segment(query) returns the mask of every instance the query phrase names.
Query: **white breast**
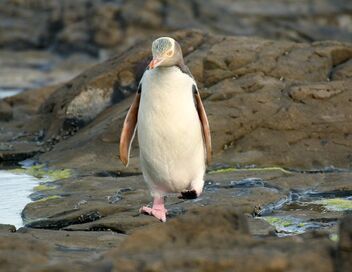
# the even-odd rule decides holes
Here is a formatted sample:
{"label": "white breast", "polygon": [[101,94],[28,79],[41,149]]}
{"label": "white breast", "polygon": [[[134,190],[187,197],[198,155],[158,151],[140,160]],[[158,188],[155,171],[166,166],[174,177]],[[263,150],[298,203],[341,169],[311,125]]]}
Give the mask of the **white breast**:
{"label": "white breast", "polygon": [[188,188],[193,181],[203,179],[205,168],[205,154],[201,126],[198,114],[194,103],[192,87],[195,83],[193,79],[175,67],[169,67],[167,68],[160,68],[146,71],[141,81],[142,87],[142,92],[138,118],[138,137],[140,149],[141,164],[144,176],[153,191],[157,191],[159,194],[173,192],[179,192]]}

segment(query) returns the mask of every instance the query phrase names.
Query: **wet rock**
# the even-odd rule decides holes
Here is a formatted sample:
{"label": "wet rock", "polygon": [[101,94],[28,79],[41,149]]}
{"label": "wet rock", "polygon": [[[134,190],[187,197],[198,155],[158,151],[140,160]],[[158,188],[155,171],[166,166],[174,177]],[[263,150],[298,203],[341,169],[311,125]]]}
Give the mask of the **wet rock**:
{"label": "wet rock", "polygon": [[[329,211],[325,209],[319,201],[350,194],[351,183],[350,185],[351,173],[345,173],[340,176],[335,173],[315,174],[283,172],[279,170],[261,170],[251,171],[240,170],[230,172],[210,174],[206,176],[206,184],[203,194],[199,198],[192,200],[179,200],[176,195],[167,198],[166,206],[169,211],[169,219],[177,217],[194,208],[209,206],[231,206],[249,215],[256,215],[277,217],[290,215],[296,218],[289,225],[296,224],[300,230],[311,230],[323,227],[331,233],[335,232],[336,220],[342,216],[342,212]],[[94,176],[76,177],[51,182],[51,189],[41,191],[39,200],[28,204],[23,211],[22,216],[27,225],[36,228],[43,228],[73,230],[112,230],[117,232],[130,234],[138,228],[151,224],[158,224],[157,220],[152,217],[141,215],[137,212],[141,206],[151,203],[151,197],[141,175],[135,175],[126,177],[98,177]],[[259,218],[249,221],[255,226],[253,232],[259,235],[270,234],[274,229]],[[331,191],[331,180],[340,185],[342,191]],[[315,191],[310,191],[306,188],[315,188]],[[307,224],[303,228],[302,222]]]}
{"label": "wet rock", "polygon": [[253,218],[252,216],[248,216],[250,217],[247,217],[248,222],[249,230],[251,234],[257,236],[272,235],[274,236],[276,231],[275,227],[265,221],[258,218]]}
{"label": "wet rock", "polygon": [[[74,230],[97,230],[110,229],[122,233],[130,233],[139,227],[159,222],[152,217],[141,215],[137,212],[141,206],[151,202],[150,194],[141,175],[126,177],[97,177],[91,176],[61,180],[50,183],[54,186],[49,190],[41,191],[42,200],[29,203],[22,212],[22,216],[27,226],[35,228],[44,228]],[[256,206],[263,206],[271,202],[275,202],[284,196],[280,191],[257,187],[240,188],[232,186],[228,176],[224,179],[215,174],[210,177],[217,179],[216,184],[217,186],[205,191],[200,198],[192,200],[179,200],[176,195],[167,199],[167,208],[170,212],[170,218],[178,216],[195,207],[223,205],[236,207],[249,214],[253,213]],[[251,180],[247,175],[239,175],[246,177]],[[76,203],[85,203],[80,206]]]}
{"label": "wet rock", "polygon": [[[288,238],[276,238],[273,227],[252,215],[258,207],[265,207],[278,201],[293,191],[304,193],[304,188],[314,188],[327,196],[334,183],[340,185],[342,192],[351,188],[351,172],[335,173],[300,173],[277,169],[253,169],[215,171],[206,176],[207,187],[200,198],[192,200],[179,200],[175,195],[167,198],[166,207],[170,212],[167,223],[163,224],[151,216],[141,215],[137,212],[141,205],[151,204],[151,197],[141,175],[121,177],[87,175],[54,181],[51,189],[42,191],[44,199],[27,204],[23,212],[23,217],[28,226],[39,228],[60,229],[60,231],[22,228],[18,230],[19,234],[27,233],[46,243],[49,263],[44,262],[37,268],[64,270],[63,263],[69,262],[76,271],[86,271],[86,266],[94,267],[93,272],[108,266],[111,271],[134,271],[140,267],[162,271],[195,269],[202,271],[211,268],[227,271],[264,271],[302,271],[312,267],[318,271],[333,271],[334,260],[331,254],[334,250],[334,246],[327,234]],[[111,231],[122,234],[116,242],[110,235]],[[106,236],[104,245],[96,240]],[[248,256],[255,256],[256,262],[249,261]],[[301,210],[301,214],[307,214],[307,210]],[[111,195],[118,201],[111,201]],[[255,239],[251,235],[260,236]],[[327,218],[325,213],[320,216]],[[122,239],[128,238],[121,244]],[[82,265],[81,258],[85,260]]]}

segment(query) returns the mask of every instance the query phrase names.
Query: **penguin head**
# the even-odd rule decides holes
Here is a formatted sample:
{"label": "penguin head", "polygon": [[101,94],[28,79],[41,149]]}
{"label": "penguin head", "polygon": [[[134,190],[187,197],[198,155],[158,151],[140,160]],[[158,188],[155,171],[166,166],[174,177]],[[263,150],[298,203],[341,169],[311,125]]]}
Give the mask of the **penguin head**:
{"label": "penguin head", "polygon": [[167,67],[177,65],[181,63],[183,63],[183,59],[181,47],[180,47],[179,43],[172,38],[168,37],[161,37],[157,39],[152,43],[152,48],[153,60],[150,62],[149,67],[150,69],[154,69],[157,67],[163,67],[161,66]]}

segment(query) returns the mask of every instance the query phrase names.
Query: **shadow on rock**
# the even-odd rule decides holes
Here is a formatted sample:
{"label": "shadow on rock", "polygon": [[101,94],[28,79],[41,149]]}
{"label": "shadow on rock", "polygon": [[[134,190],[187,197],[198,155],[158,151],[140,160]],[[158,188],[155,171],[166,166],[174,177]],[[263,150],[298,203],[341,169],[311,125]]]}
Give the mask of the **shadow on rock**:
{"label": "shadow on rock", "polygon": [[[105,257],[104,261],[113,263],[113,271],[256,271],[333,271],[333,260],[330,253],[332,249],[331,242],[327,239],[306,240],[287,238],[283,239],[274,238],[258,239],[253,238],[249,234],[246,218],[232,207],[223,207],[201,208],[193,209],[184,215],[172,220],[165,224],[158,224],[136,231],[124,241],[118,249],[110,251]],[[248,256],[252,256],[252,262]]]}

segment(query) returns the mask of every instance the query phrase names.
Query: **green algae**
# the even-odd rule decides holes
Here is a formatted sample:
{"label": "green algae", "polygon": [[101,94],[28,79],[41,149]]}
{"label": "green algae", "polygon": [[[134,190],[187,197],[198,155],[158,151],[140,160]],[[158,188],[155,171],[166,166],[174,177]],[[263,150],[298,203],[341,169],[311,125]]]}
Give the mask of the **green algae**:
{"label": "green algae", "polygon": [[61,196],[57,195],[53,195],[46,197],[36,201],[34,202],[42,202],[50,200],[57,199],[61,198]]}
{"label": "green algae", "polygon": [[71,177],[71,170],[67,169],[63,169],[59,170],[50,170],[48,173],[49,177],[53,180],[67,179],[67,178]]}
{"label": "green algae", "polygon": [[262,171],[280,171],[287,174],[291,174],[291,172],[283,168],[279,167],[272,167],[254,168],[238,168],[231,167],[227,168],[223,168],[215,170],[209,171],[209,174],[222,173],[234,172],[239,171],[237,172],[242,172],[249,171],[247,172]]}
{"label": "green algae", "polygon": [[279,237],[282,237],[290,235],[300,234],[306,232],[308,228],[312,226],[312,223],[308,222],[302,222],[300,219],[291,217],[281,216],[266,216],[261,218],[270,224],[270,225],[274,226],[277,232]]}
{"label": "green algae", "polygon": [[56,188],[53,186],[49,186],[45,184],[41,184],[36,186],[33,188],[33,190],[38,192],[51,190]]}
{"label": "green algae", "polygon": [[338,242],[339,240],[339,235],[337,233],[333,233],[329,235],[329,239],[334,242]]}
{"label": "green algae", "polygon": [[288,227],[294,225],[294,221],[288,218],[280,217],[271,216],[267,216],[262,218],[270,224],[276,227]]}
{"label": "green algae", "polygon": [[332,199],[328,199],[318,200],[313,202],[314,204],[323,205],[327,210],[332,211],[343,211],[352,210],[352,200],[347,199],[343,198],[330,198]]}
{"label": "green algae", "polygon": [[49,181],[53,181],[57,180],[64,179],[71,177],[72,174],[70,169],[49,169],[43,164],[39,164],[41,165],[35,165],[28,168],[23,168],[15,169],[11,170],[12,173],[19,174],[25,174],[33,176],[39,179],[47,178]]}

